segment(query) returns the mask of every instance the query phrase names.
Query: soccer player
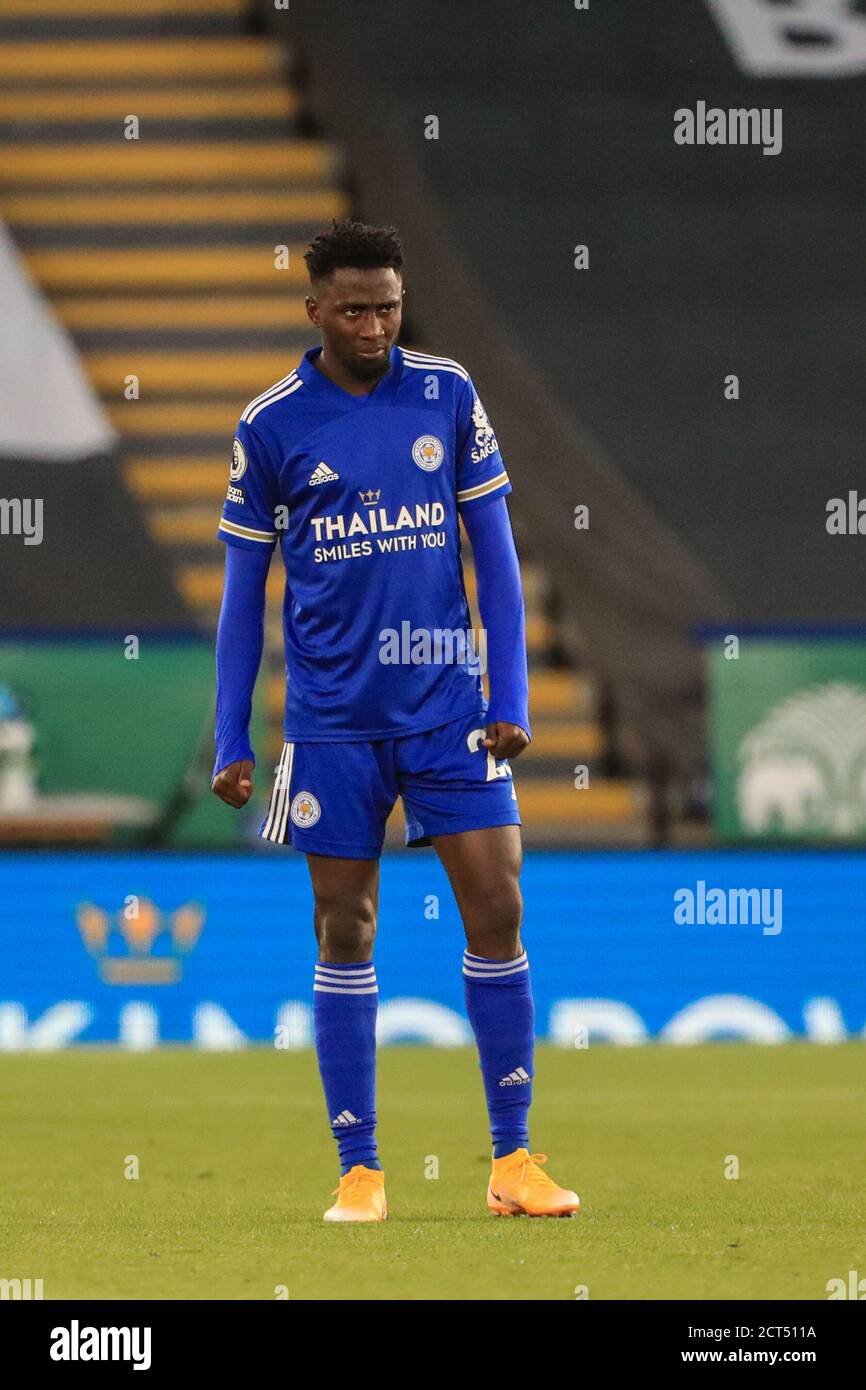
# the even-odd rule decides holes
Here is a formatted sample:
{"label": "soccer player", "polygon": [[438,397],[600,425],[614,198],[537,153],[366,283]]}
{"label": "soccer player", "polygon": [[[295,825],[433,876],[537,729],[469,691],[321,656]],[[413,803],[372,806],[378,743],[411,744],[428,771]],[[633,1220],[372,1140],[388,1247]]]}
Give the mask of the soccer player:
{"label": "soccer player", "polygon": [[[323,342],[305,352],[297,367],[250,403],[240,417],[219,537],[227,543],[225,585],[217,637],[216,795],[235,808],[252,795],[254,755],[249,740],[251,700],[262,652],[266,577],[277,542],[287,571],[284,614],[287,679],[283,748],[261,836],[305,852],[313,887],[318,955],[313,990],[315,1041],[326,1103],[343,1170],[328,1221],[375,1221],[387,1217],[384,1177],[376,1146],[375,1072],[378,987],[372,958],[384,827],[399,793],[404,800],[407,846],[434,845],[455,893],[468,941],[463,962],[466,1007],[478,1048],[494,1145],[486,1206],[497,1215],[571,1215],[579,1210],[578,1196],[554,1183],[531,1151],[527,1126],[534,1067],[534,1012],[528,960],[520,938],[521,825],[509,761],[530,743],[523,596],[505,496],[512,490],[491,424],[467,371],[452,359],[400,348],[403,254],[396,231],[345,220],[315,238],[305,256],[311,283],[306,309]],[[472,545],[490,681],[490,705],[485,701],[463,579],[458,518],[462,519]]]}

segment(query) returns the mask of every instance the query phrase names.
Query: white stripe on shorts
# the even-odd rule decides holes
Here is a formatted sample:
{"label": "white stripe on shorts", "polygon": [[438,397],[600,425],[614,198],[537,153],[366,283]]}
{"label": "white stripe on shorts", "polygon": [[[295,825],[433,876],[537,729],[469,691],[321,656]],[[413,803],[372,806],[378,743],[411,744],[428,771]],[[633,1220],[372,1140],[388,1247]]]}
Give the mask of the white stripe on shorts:
{"label": "white stripe on shorts", "polygon": [[261,837],[276,843],[285,843],[286,822],[290,801],[290,788],[294,748],[294,743],[284,743],[283,750],[275,772],[274,785],[272,792],[266,821],[261,833]]}

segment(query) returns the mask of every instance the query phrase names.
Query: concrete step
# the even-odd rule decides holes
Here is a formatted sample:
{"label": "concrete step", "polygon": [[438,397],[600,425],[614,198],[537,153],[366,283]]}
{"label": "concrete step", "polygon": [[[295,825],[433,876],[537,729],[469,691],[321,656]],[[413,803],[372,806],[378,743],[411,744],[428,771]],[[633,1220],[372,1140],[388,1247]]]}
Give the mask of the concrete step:
{"label": "concrete step", "polygon": [[8,89],[0,92],[0,124],[8,122],[35,130],[47,125],[46,135],[57,134],[58,128],[105,123],[114,128],[117,139],[128,116],[135,115],[141,124],[148,123],[146,138],[158,138],[151,127],[152,122],[182,123],[189,121],[235,121],[244,119],[292,121],[300,106],[298,91],[288,86],[272,82],[238,87],[187,88],[183,86],[142,87],[136,84],[89,89],[73,94],[63,88]]}
{"label": "concrete step", "polygon": [[[527,611],[533,611],[544,607],[548,596],[549,582],[547,575],[538,565],[528,561],[521,564],[521,573],[525,604]],[[471,610],[477,614],[477,580],[471,546],[464,543],[462,550],[462,558],[466,591]]]}
{"label": "concrete step", "polygon": [[179,186],[184,189],[191,186],[213,184],[234,185],[240,200],[245,186],[270,185],[281,186],[290,181],[325,181],[335,173],[335,150],[326,142],[301,138],[265,140],[185,141],[124,140],[121,136],[115,144],[91,143],[66,143],[0,146],[0,185],[5,188],[31,186],[36,190],[52,184],[60,188],[83,184]]}
{"label": "concrete step", "polygon": [[[538,761],[561,761],[563,765],[563,781],[567,783],[569,789],[573,789],[572,767],[578,763],[589,763],[602,757],[606,749],[603,731],[595,720],[560,719],[556,720],[540,718],[533,712],[532,741],[520,756],[520,766],[528,766]],[[533,687],[530,682],[530,705],[534,712]]]}
{"label": "concrete step", "polygon": [[[224,570],[223,554],[219,554],[218,561],[202,565],[190,564],[179,566],[176,571],[176,579],[180,589],[189,604],[196,609],[207,609],[212,614],[217,613],[221,599]],[[285,585],[285,576],[281,565],[272,565],[267,582],[267,597],[269,602],[278,603],[282,601]],[[223,549],[220,542],[215,542],[215,548]]]}
{"label": "concrete step", "polygon": [[92,190],[84,194],[66,191],[61,199],[46,193],[0,193],[0,212],[12,227],[55,227],[64,235],[70,227],[122,228],[125,236],[130,227],[188,227],[198,230],[200,225],[282,224],[287,233],[297,224],[320,223],[346,215],[350,207],[344,194],[331,187],[301,188],[260,187],[246,190],[241,196],[231,190],[147,191]]}
{"label": "concrete step", "polygon": [[220,511],[228,482],[229,452],[228,447],[220,456],[175,456],[164,458],[129,457],[123,470],[127,485],[141,502],[153,504],[168,503],[181,504],[205,501]]}
{"label": "concrete step", "polygon": [[283,59],[278,44],[249,36],[127,39],[92,39],[51,41],[50,27],[46,29],[46,41],[7,41],[0,46],[0,81],[5,86],[67,83],[90,87],[96,82],[160,81],[195,82],[213,85],[255,79],[273,81],[283,75]]}
{"label": "concrete step", "polygon": [[96,389],[108,396],[122,394],[127,374],[134,373],[139,379],[142,396],[174,395],[180,392],[193,392],[200,396],[223,396],[232,390],[245,395],[248,401],[265,388],[261,383],[272,384],[288,376],[297,364],[297,354],[283,351],[233,353],[179,352],[138,350],[131,352],[86,353],[82,356],[85,368]]}
{"label": "concrete step", "polygon": [[254,323],[260,330],[279,330],[301,334],[308,338],[308,320],[302,303],[274,295],[210,295],[203,293],[197,296],[170,296],[157,298],[147,296],[56,298],[53,306],[61,320],[71,331],[81,333],[95,330],[136,332],[174,330],[217,330],[228,333],[240,331]]}
{"label": "concrete step", "polygon": [[273,246],[235,246],[227,245],[146,250],[111,248],[30,251],[25,258],[30,272],[47,293],[97,288],[104,290],[127,288],[148,291],[158,289],[187,291],[197,287],[226,287],[237,290],[268,289],[277,294],[303,287],[307,282],[301,247],[290,249],[287,268],[276,270]]}
{"label": "concrete step", "polygon": [[[216,536],[222,507],[216,503],[208,506],[175,506],[168,508],[152,508],[147,513],[148,525],[152,534],[161,544],[169,546],[203,546],[217,543]],[[228,475],[224,467],[223,474],[224,480]]]}
{"label": "concrete step", "polygon": [[134,448],[137,438],[142,448],[148,440],[157,439],[160,452],[186,440],[196,440],[195,449],[224,450],[232,438],[240,416],[251,398],[241,392],[226,400],[202,401],[196,398],[180,398],[154,402],[143,400],[108,403],[106,410],[112,424]]}

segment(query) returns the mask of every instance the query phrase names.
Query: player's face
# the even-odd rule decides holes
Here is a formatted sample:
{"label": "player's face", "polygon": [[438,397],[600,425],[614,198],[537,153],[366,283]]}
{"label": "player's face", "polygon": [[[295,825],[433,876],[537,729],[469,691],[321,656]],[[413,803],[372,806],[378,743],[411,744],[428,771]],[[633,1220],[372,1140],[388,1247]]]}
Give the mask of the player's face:
{"label": "player's face", "polygon": [[394,269],[359,269],[340,267],[307,301],[308,317],[320,328],[328,356],[361,380],[374,379],[388,369],[390,350],[399,335],[402,310],[402,279]]}

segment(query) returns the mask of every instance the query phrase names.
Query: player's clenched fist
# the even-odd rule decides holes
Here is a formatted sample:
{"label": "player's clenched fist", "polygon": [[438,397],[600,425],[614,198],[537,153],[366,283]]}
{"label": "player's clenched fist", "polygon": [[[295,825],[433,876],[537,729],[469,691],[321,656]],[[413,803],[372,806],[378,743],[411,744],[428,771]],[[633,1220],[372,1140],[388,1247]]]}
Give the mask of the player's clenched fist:
{"label": "player's clenched fist", "polygon": [[487,737],[482,741],[482,746],[486,747],[495,759],[509,759],[516,758],[530,742],[529,737],[521,727],[507,722],[498,722],[486,726]]}
{"label": "player's clenched fist", "polygon": [[233,808],[241,808],[248,802],[253,790],[253,763],[249,759],[231,763],[216,775],[212,783],[212,790],[221,799]]}

